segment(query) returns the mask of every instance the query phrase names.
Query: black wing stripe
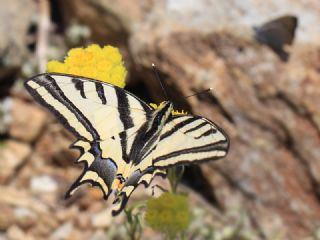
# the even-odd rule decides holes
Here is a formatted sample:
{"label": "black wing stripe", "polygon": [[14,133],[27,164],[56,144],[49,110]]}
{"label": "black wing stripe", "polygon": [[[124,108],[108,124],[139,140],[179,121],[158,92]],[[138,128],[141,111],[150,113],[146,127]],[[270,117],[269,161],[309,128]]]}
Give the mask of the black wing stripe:
{"label": "black wing stripe", "polygon": [[100,99],[102,103],[102,104],[106,104],[107,102],[104,91],[103,87],[101,83],[97,83],[96,81],[95,85],[98,96]]}
{"label": "black wing stripe", "polygon": [[[60,102],[70,110],[75,116],[78,120],[91,134],[94,139],[100,139],[100,137],[98,133],[95,129],[90,122],[69,99],[65,96],[63,92],[55,81],[56,80],[49,75],[45,75],[46,80],[39,77],[41,78],[35,78],[34,81],[38,83],[46,89],[56,100]],[[45,80],[49,81],[52,83],[50,84],[46,84]]]}
{"label": "black wing stripe", "polygon": [[68,129],[79,139],[86,139],[82,136],[81,136],[77,130],[69,124],[68,120],[58,111],[44,100],[42,96],[35,90],[31,87],[26,84],[26,87],[28,90],[37,101],[38,102],[42,105],[50,110],[64,126]]}
{"label": "black wing stripe", "polygon": [[202,152],[221,151],[225,151],[225,147],[222,145],[228,141],[224,140],[213,144],[211,143],[206,145],[195,147],[188,148],[180,150],[175,151],[158,157],[153,160],[153,164],[154,163],[176,157],[183,154],[198,153]]}
{"label": "black wing stripe", "polygon": [[188,119],[177,124],[171,129],[163,134],[161,135],[160,140],[160,141],[171,136],[174,133],[183,127],[199,119],[197,118],[188,118]]}
{"label": "black wing stripe", "polygon": [[121,140],[122,154],[123,158],[127,163],[130,161],[129,157],[127,153],[127,135],[125,130],[126,130],[134,126],[132,116],[131,118],[130,111],[129,102],[127,96],[124,91],[122,91],[117,88],[115,88],[115,92],[117,97],[118,103],[119,109],[118,107],[119,115],[120,119],[123,125],[124,130],[120,135]]}
{"label": "black wing stripe", "polygon": [[81,80],[74,78],[71,80],[74,85],[76,90],[80,91],[80,94],[82,98],[86,98],[86,96],[84,90],[84,85],[83,81],[79,81]]}
{"label": "black wing stripe", "polygon": [[196,139],[200,139],[201,137],[210,136],[208,135],[213,134],[217,132],[217,130],[213,128],[210,128],[210,129],[200,135],[194,138]]}
{"label": "black wing stripe", "polygon": [[221,159],[221,156],[209,156],[211,157],[198,158],[194,158],[192,161],[188,160],[180,161],[172,163],[168,162],[165,166],[157,166],[158,169],[167,169],[174,166],[178,166],[192,164],[193,162],[197,163],[201,163],[205,162],[210,161]]}
{"label": "black wing stripe", "polygon": [[190,132],[195,131],[208,124],[206,123],[208,122],[202,122],[202,123],[194,127],[189,129],[184,132],[185,134]]}
{"label": "black wing stripe", "polygon": [[140,154],[140,156],[143,156],[139,159],[135,159],[134,164],[134,165],[138,165],[141,161],[141,160],[146,158],[146,157],[152,153],[156,147],[156,145],[159,135],[156,135],[156,134],[152,136],[149,141],[147,141],[145,145],[144,145]]}
{"label": "black wing stripe", "polygon": [[124,130],[126,130],[134,126],[130,111],[130,108],[127,96],[125,92],[120,90],[117,88],[115,88],[116,94],[118,101],[118,107],[120,118],[121,122],[122,121],[124,128]]}

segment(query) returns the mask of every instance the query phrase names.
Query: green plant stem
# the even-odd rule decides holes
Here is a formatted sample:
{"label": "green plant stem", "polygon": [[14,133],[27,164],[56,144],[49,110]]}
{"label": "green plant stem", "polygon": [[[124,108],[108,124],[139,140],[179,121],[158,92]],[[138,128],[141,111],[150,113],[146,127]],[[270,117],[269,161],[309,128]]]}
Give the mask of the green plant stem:
{"label": "green plant stem", "polygon": [[127,209],[124,211],[127,217],[127,220],[126,229],[128,233],[130,240],[137,240],[141,239],[142,231],[142,227],[140,219],[140,214],[142,214],[138,211],[137,213],[133,213],[134,210],[137,209],[143,208],[145,205],[145,203],[138,203]]}
{"label": "green plant stem", "polygon": [[171,191],[172,193],[176,193],[178,184],[182,177],[184,172],[184,166],[182,166],[179,170],[178,167],[173,168],[169,168],[167,174],[168,179],[170,184]]}

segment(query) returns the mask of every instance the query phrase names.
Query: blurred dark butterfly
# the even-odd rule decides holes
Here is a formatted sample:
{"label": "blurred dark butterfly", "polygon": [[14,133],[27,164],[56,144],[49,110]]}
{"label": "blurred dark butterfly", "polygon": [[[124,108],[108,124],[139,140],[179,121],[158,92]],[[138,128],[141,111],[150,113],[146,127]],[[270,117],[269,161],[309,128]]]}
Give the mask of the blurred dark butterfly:
{"label": "blurred dark butterfly", "polygon": [[266,45],[272,49],[279,57],[283,61],[287,61],[289,56],[287,52],[283,49],[285,45],[291,45],[294,39],[295,33],[298,23],[297,17],[288,15],[272,20],[258,27],[254,27],[255,35],[255,39],[261,43]]}

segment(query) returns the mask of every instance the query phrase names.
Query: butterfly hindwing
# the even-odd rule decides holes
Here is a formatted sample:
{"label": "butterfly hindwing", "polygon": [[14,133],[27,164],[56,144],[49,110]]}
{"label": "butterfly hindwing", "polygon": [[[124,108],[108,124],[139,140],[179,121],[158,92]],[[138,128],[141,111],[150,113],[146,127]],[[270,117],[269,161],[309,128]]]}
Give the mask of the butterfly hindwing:
{"label": "butterfly hindwing", "polygon": [[[100,188],[103,194],[104,199],[107,199],[110,194],[112,190],[111,186],[116,176],[118,169],[116,162],[112,158],[108,157],[104,158],[102,152],[100,142],[95,142],[89,143],[81,140],[74,143],[72,147],[81,148],[81,154],[76,163],[84,163],[84,168],[82,173],[75,182],[74,182],[66,193],[65,197],[67,198],[71,197],[78,187],[85,183],[89,183],[93,186],[96,186]],[[121,154],[119,157],[121,158]]]}
{"label": "butterfly hindwing", "polygon": [[80,157],[75,161],[78,163],[84,163],[84,168],[82,173],[66,193],[67,198],[71,196],[79,186],[85,183],[89,183],[94,186],[98,186],[102,191],[105,199],[107,199],[112,190],[112,187],[117,176],[123,177],[125,171],[130,165],[127,155],[127,151],[130,151],[135,134],[139,127],[133,127],[129,129],[102,141],[92,142],[88,142],[80,140],[77,141],[70,147],[79,149],[81,153]]}
{"label": "butterfly hindwing", "polygon": [[151,168],[151,170],[143,172],[139,172],[136,180],[131,182],[129,180],[124,187],[118,195],[117,199],[113,202],[117,205],[113,208],[112,215],[114,216],[119,214],[125,207],[127,203],[129,198],[133,192],[138,186],[138,185],[143,184],[146,189],[150,184],[155,176],[160,176],[164,177],[166,175],[166,171],[164,170],[157,169]]}

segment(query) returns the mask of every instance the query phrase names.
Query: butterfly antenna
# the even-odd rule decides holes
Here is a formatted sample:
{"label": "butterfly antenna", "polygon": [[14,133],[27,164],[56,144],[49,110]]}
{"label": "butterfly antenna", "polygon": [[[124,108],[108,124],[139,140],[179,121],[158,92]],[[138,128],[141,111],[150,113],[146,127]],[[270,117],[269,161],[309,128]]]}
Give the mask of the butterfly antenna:
{"label": "butterfly antenna", "polygon": [[164,87],[164,84],[161,79],[154,63],[152,63],[152,67],[157,80],[160,82],[160,85],[165,96],[168,101],[169,99],[168,95]]}
{"label": "butterfly antenna", "polygon": [[184,99],[194,96],[197,96],[208,92],[213,90],[213,88],[209,88],[200,92],[195,93],[191,95],[184,97]]}

